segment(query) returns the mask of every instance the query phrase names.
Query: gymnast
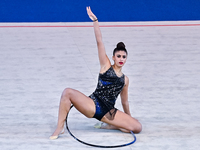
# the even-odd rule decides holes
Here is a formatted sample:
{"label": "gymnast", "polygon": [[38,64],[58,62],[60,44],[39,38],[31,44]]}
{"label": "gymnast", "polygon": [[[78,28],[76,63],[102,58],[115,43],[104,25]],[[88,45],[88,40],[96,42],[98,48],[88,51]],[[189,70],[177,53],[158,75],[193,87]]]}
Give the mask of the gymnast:
{"label": "gymnast", "polygon": [[[106,53],[102,38],[101,32],[99,26],[98,20],[89,7],[87,7],[87,13],[89,17],[93,22],[94,31],[98,49],[98,54],[100,65],[100,69],[97,87],[96,89],[89,97],[78,91],[74,89],[68,88],[64,89],[63,93],[62,93],[60,101],[58,118],[57,127],[53,134],[50,137],[50,139],[57,139],[60,133],[64,133],[64,125],[66,117],[72,104],[75,108],[84,115],[89,118],[95,118],[106,124],[104,125],[101,124],[96,126],[97,128],[110,129],[117,129],[123,132],[128,132],[132,131],[135,133],[140,133],[142,129],[141,123],[136,119],[131,116],[129,108],[128,95],[129,78],[122,73],[122,68],[126,62],[128,53],[123,42],[119,42],[113,52],[112,58],[115,64],[112,65]],[[114,107],[116,99],[120,93],[121,98],[121,102],[123,107],[124,112],[119,110]]]}

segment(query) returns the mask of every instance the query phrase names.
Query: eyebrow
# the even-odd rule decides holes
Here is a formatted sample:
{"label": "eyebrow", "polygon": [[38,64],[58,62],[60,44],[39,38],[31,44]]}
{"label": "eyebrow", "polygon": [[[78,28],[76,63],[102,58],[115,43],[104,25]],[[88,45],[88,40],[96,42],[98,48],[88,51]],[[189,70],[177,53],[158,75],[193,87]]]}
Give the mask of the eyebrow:
{"label": "eyebrow", "polygon": [[117,56],[127,56],[125,55],[117,54]]}

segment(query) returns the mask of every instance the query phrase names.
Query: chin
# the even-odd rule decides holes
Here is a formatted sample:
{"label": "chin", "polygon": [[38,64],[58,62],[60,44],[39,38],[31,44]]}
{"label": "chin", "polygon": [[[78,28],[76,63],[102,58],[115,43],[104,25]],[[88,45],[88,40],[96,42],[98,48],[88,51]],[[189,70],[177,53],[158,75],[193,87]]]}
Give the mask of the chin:
{"label": "chin", "polygon": [[125,65],[123,64],[119,64],[118,67],[123,67]]}

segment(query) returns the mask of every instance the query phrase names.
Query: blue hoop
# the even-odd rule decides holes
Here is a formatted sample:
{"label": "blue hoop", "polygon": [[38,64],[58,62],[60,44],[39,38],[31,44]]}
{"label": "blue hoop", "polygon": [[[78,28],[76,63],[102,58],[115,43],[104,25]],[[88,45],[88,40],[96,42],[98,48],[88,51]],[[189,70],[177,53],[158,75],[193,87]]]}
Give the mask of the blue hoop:
{"label": "blue hoop", "polygon": [[[84,142],[85,141],[82,141],[74,136],[69,129],[67,122],[67,120],[69,112],[68,112],[67,116],[66,117],[66,127],[70,135],[75,139],[81,143],[86,145],[95,147],[104,148],[111,148],[122,147],[130,145],[134,143],[135,143],[136,139],[136,137],[132,131],[131,132],[132,136],[133,134],[134,140],[132,142],[125,144],[120,145],[108,146],[96,145]],[[74,105],[71,106],[69,111],[70,111],[73,106]]]}

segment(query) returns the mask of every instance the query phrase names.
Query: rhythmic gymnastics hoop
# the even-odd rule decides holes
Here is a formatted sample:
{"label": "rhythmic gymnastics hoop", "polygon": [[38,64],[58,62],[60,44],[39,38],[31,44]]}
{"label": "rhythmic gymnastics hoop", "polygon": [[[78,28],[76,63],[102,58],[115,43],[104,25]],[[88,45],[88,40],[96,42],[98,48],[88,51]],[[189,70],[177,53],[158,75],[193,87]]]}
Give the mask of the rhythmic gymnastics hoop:
{"label": "rhythmic gymnastics hoop", "polygon": [[[135,143],[136,139],[136,137],[132,131],[131,132],[132,136],[133,134],[134,140],[132,142],[125,144],[120,145],[108,146],[97,145],[93,144],[87,143],[79,139],[73,135],[69,129],[67,122],[69,111],[66,117],[66,127],[70,135],[76,140],[83,144],[90,146],[102,148],[111,148],[122,147],[130,145],[134,143]],[[69,112],[73,106],[74,105],[71,106]]]}

